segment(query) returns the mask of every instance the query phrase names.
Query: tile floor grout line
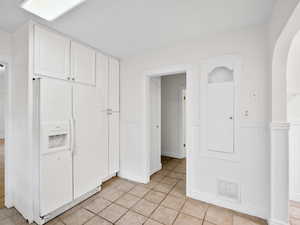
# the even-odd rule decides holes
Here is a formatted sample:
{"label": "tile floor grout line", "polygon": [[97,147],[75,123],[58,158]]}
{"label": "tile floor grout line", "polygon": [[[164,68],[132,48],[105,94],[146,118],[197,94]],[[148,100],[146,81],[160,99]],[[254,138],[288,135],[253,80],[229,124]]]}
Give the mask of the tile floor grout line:
{"label": "tile floor grout line", "polygon": [[172,224],[174,224],[179,216],[181,212],[181,211],[183,208],[187,200],[185,199],[184,203],[181,207],[176,216]]}
{"label": "tile floor grout line", "polygon": [[[160,206],[162,206],[166,208],[170,209],[172,208],[167,207],[162,205],[163,201],[167,198],[170,193],[175,187],[176,185],[179,181],[171,188],[171,190],[167,193],[166,193],[158,191],[157,192],[165,194],[164,198],[160,201],[160,204],[159,202],[155,210],[153,210],[153,211],[149,217],[149,219],[153,220],[157,222],[161,223],[161,221],[157,221],[156,219],[152,218],[151,217]],[[176,216],[172,224],[175,223],[175,222],[180,211],[178,211]],[[172,209],[172,210],[177,211],[173,209]],[[185,204],[184,202],[183,206]],[[165,175],[164,177],[166,177]]]}

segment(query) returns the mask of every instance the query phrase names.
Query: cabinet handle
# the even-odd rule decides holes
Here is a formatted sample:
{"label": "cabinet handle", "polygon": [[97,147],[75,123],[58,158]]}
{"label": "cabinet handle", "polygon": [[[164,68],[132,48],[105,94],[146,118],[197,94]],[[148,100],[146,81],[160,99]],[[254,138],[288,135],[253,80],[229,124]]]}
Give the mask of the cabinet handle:
{"label": "cabinet handle", "polygon": [[72,78],[68,77],[67,76],[67,80],[70,80]]}
{"label": "cabinet handle", "polygon": [[72,81],[75,81],[75,78],[72,78]]}

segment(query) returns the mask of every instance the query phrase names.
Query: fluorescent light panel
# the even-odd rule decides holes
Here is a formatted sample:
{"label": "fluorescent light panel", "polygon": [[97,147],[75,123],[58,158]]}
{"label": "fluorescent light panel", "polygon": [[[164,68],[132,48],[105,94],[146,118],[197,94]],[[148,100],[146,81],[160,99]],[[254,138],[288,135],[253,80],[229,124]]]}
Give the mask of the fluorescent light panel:
{"label": "fluorescent light panel", "polygon": [[55,20],[57,18],[72,9],[87,0],[26,0],[22,3],[21,7],[26,10],[40,17],[49,21]]}

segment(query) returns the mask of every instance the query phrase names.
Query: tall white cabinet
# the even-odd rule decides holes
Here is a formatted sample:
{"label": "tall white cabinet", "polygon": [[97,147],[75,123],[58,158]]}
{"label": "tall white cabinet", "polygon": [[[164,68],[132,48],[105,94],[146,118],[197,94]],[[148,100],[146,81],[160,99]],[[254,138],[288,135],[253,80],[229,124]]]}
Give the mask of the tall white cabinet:
{"label": "tall white cabinet", "polygon": [[[23,78],[24,84],[18,86],[18,92],[28,93],[24,96],[16,96],[15,101],[21,109],[17,112],[22,114],[24,130],[18,129],[18,137],[28,137],[28,141],[23,141],[23,148],[16,147],[12,155],[18,163],[14,165],[13,172],[18,175],[13,182],[14,187],[13,206],[27,219],[41,225],[100,190],[102,182],[117,174],[119,168],[119,61],[90,47],[36,24],[30,23],[17,31],[14,35],[15,46],[14,50],[15,56],[14,67],[20,66],[14,75],[14,79]],[[21,161],[19,155],[24,156]],[[16,114],[16,118],[21,116]]]}
{"label": "tall white cabinet", "polygon": [[104,180],[105,180],[115,175],[119,170],[119,121],[120,117],[119,104],[119,65],[119,61],[111,57],[106,56],[100,53],[97,53],[96,58],[96,68],[97,86],[101,100],[99,103],[99,109],[101,113],[101,118],[103,126],[102,133],[103,131],[102,139],[105,138],[104,143],[106,143],[107,153],[106,158],[109,160],[104,162],[102,167],[106,167],[102,176]]}
{"label": "tall white cabinet", "polygon": [[109,94],[109,98],[108,103],[110,112],[109,113],[109,169],[110,175],[111,175],[118,172],[119,170],[119,121],[120,117],[119,100],[119,62],[115,59],[110,57],[109,60],[109,89],[108,87]]}

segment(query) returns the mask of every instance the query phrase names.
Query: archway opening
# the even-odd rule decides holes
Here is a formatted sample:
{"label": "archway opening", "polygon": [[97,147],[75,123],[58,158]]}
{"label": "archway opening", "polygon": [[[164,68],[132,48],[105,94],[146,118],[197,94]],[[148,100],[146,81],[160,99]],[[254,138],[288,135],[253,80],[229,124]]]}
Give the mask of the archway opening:
{"label": "archway opening", "polygon": [[287,97],[286,104],[286,109],[287,121],[290,125],[289,138],[289,204],[289,219],[291,224],[298,224],[300,221],[300,216],[296,212],[300,211],[300,148],[300,61],[300,30],[295,36],[292,41],[290,47],[288,55],[287,63],[286,78],[286,93]]}

